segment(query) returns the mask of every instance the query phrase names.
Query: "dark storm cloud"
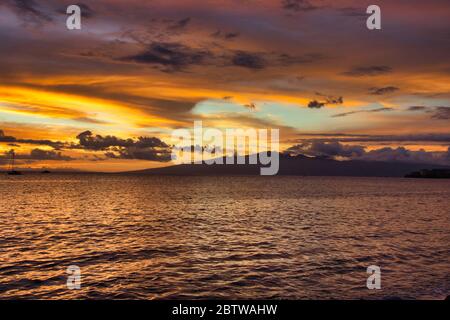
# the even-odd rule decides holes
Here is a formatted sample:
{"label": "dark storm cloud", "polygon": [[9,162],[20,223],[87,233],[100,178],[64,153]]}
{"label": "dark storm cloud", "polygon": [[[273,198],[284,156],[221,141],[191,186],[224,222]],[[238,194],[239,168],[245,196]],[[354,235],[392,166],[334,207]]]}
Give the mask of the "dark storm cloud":
{"label": "dark storm cloud", "polygon": [[150,45],[147,50],[138,54],[122,58],[121,60],[147,64],[159,65],[168,68],[168,71],[177,71],[192,65],[199,65],[211,54],[205,50],[191,48],[180,43],[175,43],[155,42]]}
{"label": "dark storm cloud", "polygon": [[379,87],[381,88],[374,87],[369,89],[369,93],[372,95],[382,95],[391,93],[395,92],[399,90],[399,88],[392,86],[388,86],[386,87]]}
{"label": "dark storm cloud", "polygon": [[342,117],[354,114],[361,113],[372,113],[390,111],[394,110],[393,108],[383,107],[384,108],[380,108],[368,110],[360,110],[348,112],[332,115],[332,117],[336,118],[337,117]]}
{"label": "dark storm cloud", "polygon": [[388,66],[381,65],[379,66],[373,66],[365,67],[363,66],[355,67],[343,73],[344,75],[356,77],[371,76],[376,76],[389,73],[392,72],[392,68]]}
{"label": "dark storm cloud", "polygon": [[[95,135],[90,131],[81,132],[76,138],[80,141],[78,144],[64,142],[55,142],[47,140],[17,139],[11,136],[6,136],[2,130],[0,130],[0,142],[6,142],[11,145],[15,143],[46,145],[58,149],[66,148],[69,149],[81,149],[89,151],[104,151],[106,157],[110,158],[133,159],[147,160],[164,162],[170,160],[171,152],[171,147],[157,137],[139,137],[136,139],[122,139],[115,136],[108,135],[104,136],[99,135]],[[74,159],[68,156],[65,156],[60,152],[49,150],[37,149],[32,150],[29,154],[17,154],[16,158],[26,160],[61,160],[68,161]],[[9,159],[11,154],[5,155],[5,158]]]}
{"label": "dark storm cloud", "polygon": [[425,106],[411,106],[406,110],[411,111],[423,111],[427,110],[427,107]]}
{"label": "dark storm cloud", "polygon": [[245,52],[243,51],[237,51],[233,56],[231,60],[231,61],[233,65],[250,69],[262,69],[266,67],[266,62],[262,55],[261,54]]}
{"label": "dark storm cloud", "polygon": [[300,154],[311,156],[324,157],[335,157],[339,156],[344,157],[360,156],[364,154],[364,147],[358,146],[344,145],[338,142],[332,142],[312,141],[293,146],[285,151],[289,153]]}
{"label": "dark storm cloud", "polygon": [[325,58],[322,54],[316,53],[309,53],[302,55],[292,55],[284,53],[275,53],[253,52],[240,50],[231,54],[230,60],[232,65],[241,67],[249,69],[258,70],[264,69],[270,67],[287,67],[296,65],[312,63],[323,60]]}
{"label": "dark storm cloud", "polygon": [[341,96],[335,96],[323,94],[319,92],[316,92],[316,95],[322,97],[324,100],[324,104],[326,105],[331,104],[335,105],[336,104],[342,104],[343,102],[343,97]]}
{"label": "dark storm cloud", "polygon": [[132,139],[122,139],[115,136],[106,135],[108,136],[95,135],[90,131],[86,131],[76,136],[80,143],[73,148],[81,148],[93,151],[105,151],[105,156],[110,158],[131,159],[135,159],[166,162],[170,160],[171,150],[170,146],[169,146],[158,138],[154,137],[140,137],[136,140]]}
{"label": "dark storm cloud", "polygon": [[337,10],[343,15],[349,17],[353,17],[357,18],[366,19],[367,17],[366,8],[362,7],[361,8],[349,7],[345,7],[343,8],[338,8]]}
{"label": "dark storm cloud", "polygon": [[305,155],[314,157],[329,158],[333,159],[338,158],[347,158],[353,160],[380,161],[393,162],[426,163],[431,164],[450,165],[450,149],[446,152],[428,152],[423,150],[413,151],[407,149],[403,147],[394,148],[386,147],[369,151],[366,151],[364,146],[358,145],[345,145],[338,141],[327,142],[323,141],[313,141],[311,142],[306,142],[291,147],[286,150],[285,153],[297,155]]}
{"label": "dark storm cloud", "polygon": [[17,14],[26,20],[31,19],[37,21],[41,20],[46,21],[50,21],[53,19],[42,11],[34,0],[6,0],[5,4],[12,8]]}
{"label": "dark storm cloud", "polygon": [[[88,49],[83,55],[85,57],[96,58],[119,61],[146,64],[167,72],[171,72],[184,71],[190,67],[195,66],[219,68],[234,66],[257,71],[271,67],[286,67],[317,62],[326,58],[323,54],[316,52],[295,55],[282,52],[251,51],[239,49],[233,49],[213,43],[205,43],[195,46],[191,42],[183,41],[170,42],[166,41],[154,41],[155,36],[147,32],[140,32],[129,30],[121,33],[122,37],[137,43],[144,48],[144,49],[133,54],[124,56],[119,53],[112,53],[126,47],[126,42],[115,41],[109,43],[110,45],[100,49],[96,52]],[[239,36],[239,32],[231,32],[225,33],[220,30],[210,35],[225,40],[232,40]]]}
{"label": "dark storm cloud", "polygon": [[313,100],[308,103],[308,108],[317,109],[321,108],[327,105],[334,105],[341,104],[344,102],[342,96],[335,96],[325,95],[318,92],[315,94],[323,98],[320,99],[322,100]]}
{"label": "dark storm cloud", "polygon": [[61,152],[52,151],[50,150],[33,149],[30,153],[29,159],[34,160],[50,160],[67,161],[74,160],[74,159],[68,156],[64,156]]}
{"label": "dark storm cloud", "polygon": [[435,110],[434,114],[432,116],[433,119],[442,120],[450,120],[450,107],[446,107],[440,106],[442,107],[436,107]]}
{"label": "dark storm cloud", "polygon": [[312,108],[312,109],[316,108],[317,109],[321,108],[325,106],[325,103],[324,102],[320,102],[316,100],[315,100],[308,102],[308,108]]}
{"label": "dark storm cloud", "polygon": [[65,146],[66,144],[62,142],[56,141],[47,140],[29,139],[21,139],[11,136],[9,136],[5,135],[3,130],[0,130],[0,142],[13,143],[29,144],[38,145],[44,145],[49,146],[55,149],[59,149]]}
{"label": "dark storm cloud", "polygon": [[297,12],[302,11],[309,11],[317,9],[318,7],[314,5],[308,0],[283,0],[281,1],[282,7],[283,9]]}
{"label": "dark storm cloud", "polygon": [[[36,149],[31,150],[29,154],[14,154],[14,158],[16,159],[25,160],[44,160],[65,161],[70,161],[75,159],[71,157],[63,155],[61,152],[58,152],[50,150],[44,150],[36,148]],[[0,156],[0,160],[3,159],[11,159],[12,154],[13,150],[5,152],[3,155]]]}
{"label": "dark storm cloud", "polygon": [[188,18],[181,19],[177,21],[173,24],[169,26],[169,29],[174,30],[183,29],[190,23],[191,19],[190,17],[186,17]]}
{"label": "dark storm cloud", "polygon": [[218,30],[210,35],[213,37],[225,40],[232,40],[240,36],[240,33],[238,32],[223,32],[222,30]]}
{"label": "dark storm cloud", "polygon": [[155,137],[140,137],[134,142],[133,146],[139,148],[167,148],[168,146],[166,143]]}
{"label": "dark storm cloud", "polygon": [[47,140],[29,139],[16,139],[15,142],[25,144],[45,145],[49,146],[55,149],[57,149],[64,148],[67,144],[64,142]]}
{"label": "dark storm cloud", "polygon": [[166,162],[171,161],[171,150],[168,148],[163,149],[159,148],[146,148],[128,147],[124,148],[118,149],[113,152],[106,152],[105,154],[108,158],[119,159],[129,159],[144,160],[162,162]]}
{"label": "dark storm cloud", "polygon": [[106,135],[108,136],[95,135],[90,131],[86,131],[81,133],[76,137],[79,141],[79,145],[84,148],[90,150],[105,150],[111,147],[125,147],[132,146],[135,142],[131,139],[121,139],[114,136]]}
{"label": "dark storm cloud", "polygon": [[424,150],[412,151],[407,149],[403,147],[394,148],[388,147],[372,150],[363,154],[358,160],[378,161],[395,162],[423,163],[431,164],[446,165],[450,165],[449,151],[445,152],[428,152]]}
{"label": "dark storm cloud", "polygon": [[420,111],[431,114],[431,119],[440,120],[449,120],[450,118],[450,107],[444,106],[435,106],[431,107],[425,106],[412,106],[407,108],[407,111],[421,112]]}
{"label": "dark storm cloud", "polygon": [[90,18],[94,17],[96,13],[95,12],[91,7],[84,3],[78,3],[77,5],[80,7],[81,11],[81,13],[82,17],[86,18]]}

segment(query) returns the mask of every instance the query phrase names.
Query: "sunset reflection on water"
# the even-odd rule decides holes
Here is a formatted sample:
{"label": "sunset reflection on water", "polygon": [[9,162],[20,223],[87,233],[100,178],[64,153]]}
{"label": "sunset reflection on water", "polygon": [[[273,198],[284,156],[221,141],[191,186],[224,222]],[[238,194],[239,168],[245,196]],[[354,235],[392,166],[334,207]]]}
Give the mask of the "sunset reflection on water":
{"label": "sunset reflection on water", "polygon": [[[184,298],[196,299],[207,298],[296,298],[301,299],[324,298],[376,299],[393,297],[442,299],[450,292],[449,269],[450,217],[450,182],[406,179],[363,178],[249,177],[143,177],[128,175],[27,175],[16,177],[2,177],[0,181],[0,298],[91,298],[143,299]],[[366,288],[366,268],[373,264],[382,267],[382,290],[371,291]],[[66,268],[71,265],[80,266],[82,274],[82,289],[68,291]]]}

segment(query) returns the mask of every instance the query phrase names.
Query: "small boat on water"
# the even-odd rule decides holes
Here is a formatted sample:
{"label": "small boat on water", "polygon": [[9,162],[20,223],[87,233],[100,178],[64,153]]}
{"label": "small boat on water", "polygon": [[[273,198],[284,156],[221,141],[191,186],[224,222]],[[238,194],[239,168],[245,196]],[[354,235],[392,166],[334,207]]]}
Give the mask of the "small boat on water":
{"label": "small boat on water", "polygon": [[21,175],[23,174],[19,171],[15,170],[14,166],[15,164],[15,154],[14,150],[12,150],[10,151],[11,157],[11,165],[10,170],[6,173],[9,175]]}

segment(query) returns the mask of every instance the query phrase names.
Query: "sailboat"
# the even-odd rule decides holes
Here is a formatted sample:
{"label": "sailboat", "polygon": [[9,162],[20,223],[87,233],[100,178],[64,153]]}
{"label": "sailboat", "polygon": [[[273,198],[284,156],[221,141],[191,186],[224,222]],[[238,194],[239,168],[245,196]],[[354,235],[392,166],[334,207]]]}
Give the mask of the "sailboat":
{"label": "sailboat", "polygon": [[16,171],[14,168],[15,157],[15,153],[14,150],[12,150],[10,151],[11,157],[11,169],[12,170],[8,171],[8,175],[20,175],[23,174],[19,171]]}

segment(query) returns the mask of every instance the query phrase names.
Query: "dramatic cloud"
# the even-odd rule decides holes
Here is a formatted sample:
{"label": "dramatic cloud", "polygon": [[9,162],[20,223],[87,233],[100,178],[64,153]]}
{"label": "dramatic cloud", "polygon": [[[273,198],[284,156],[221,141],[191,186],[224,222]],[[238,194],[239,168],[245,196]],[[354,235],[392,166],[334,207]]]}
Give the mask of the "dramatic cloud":
{"label": "dramatic cloud", "polygon": [[179,43],[171,43],[157,42],[152,44],[151,44],[147,50],[138,54],[122,58],[121,60],[147,64],[152,64],[166,67],[168,71],[177,71],[192,65],[198,65],[202,63],[206,57],[210,56],[209,52],[204,50],[191,48]]}
{"label": "dramatic cloud", "polygon": [[435,110],[434,114],[432,116],[433,119],[444,120],[450,120],[450,107],[436,107]]}
{"label": "dramatic cloud", "polygon": [[332,105],[341,104],[344,102],[342,96],[337,97],[333,96],[325,95],[320,93],[316,93],[316,95],[320,96],[323,98],[319,101],[320,100],[314,100],[309,102],[308,104],[308,108],[317,108],[315,109],[321,108],[327,105]]}
{"label": "dramatic cloud", "polygon": [[[44,150],[36,148],[36,149],[31,150],[29,154],[15,153],[14,158],[18,160],[26,160],[41,161],[45,160],[62,161],[70,161],[75,159],[64,155],[60,152],[49,150]],[[12,150],[6,152],[0,156],[0,159],[6,160],[10,160],[13,152]]]}
{"label": "dramatic cloud", "polygon": [[311,142],[307,142],[297,145],[291,147],[286,150],[287,153],[294,154],[300,154],[309,156],[320,157],[347,157],[362,156],[364,153],[364,147],[358,146],[344,145],[338,142],[330,142],[315,141]]}
{"label": "dramatic cloud", "polygon": [[352,111],[333,115],[331,116],[335,118],[338,117],[342,117],[354,114],[361,113],[372,113],[390,111],[394,110],[393,108],[383,107],[384,108],[380,108],[368,110],[362,110]]}
{"label": "dramatic cloud", "polygon": [[424,150],[412,151],[407,149],[403,147],[393,148],[388,147],[369,151],[357,159],[364,160],[374,161],[397,162],[420,163],[429,164],[446,165],[450,165],[449,151],[445,152],[428,152]]}
{"label": "dramatic cloud", "polygon": [[336,97],[337,96],[326,95],[318,92],[315,94],[324,98],[324,102],[326,105],[329,104],[342,104],[343,102],[343,98],[342,96]]}
{"label": "dramatic cloud", "polygon": [[29,159],[34,160],[48,160],[69,161],[74,159],[70,157],[62,155],[62,153],[60,152],[45,150],[38,149],[34,149],[32,150],[31,150]]}
{"label": "dramatic cloud", "polygon": [[[321,132],[334,129],[348,134],[357,132],[371,136],[333,137],[329,139],[367,140],[362,144],[372,149],[386,141],[392,147],[414,144],[414,149],[439,150],[447,146],[450,70],[448,33],[450,29],[449,6],[442,0],[385,1],[384,8],[389,14],[389,37],[383,32],[367,32],[365,20],[367,6],[355,0],[338,1],[322,0],[194,1],[98,0],[94,1],[76,0],[1,0],[0,5],[0,56],[0,128],[6,130],[0,138],[3,151],[15,145],[18,153],[28,154],[32,148],[66,150],[71,157],[86,156],[72,165],[96,171],[96,164],[88,162],[97,155],[115,170],[130,170],[147,164],[137,161],[110,161],[103,156],[130,158],[158,158],[162,153],[136,146],[137,138],[126,139],[135,136],[158,136],[178,127],[191,127],[193,120],[202,120],[212,127],[282,127],[281,144],[305,142],[296,135],[302,131]],[[77,3],[82,9],[82,30],[70,32],[65,27],[66,7]],[[86,129],[102,136],[86,147],[71,139]],[[345,96],[345,108],[327,108],[343,102]],[[233,96],[227,102],[221,98]],[[408,106],[422,107],[408,110]],[[326,94],[315,95],[318,90]],[[375,104],[378,97],[382,105]]]}
{"label": "dramatic cloud", "polygon": [[372,95],[382,95],[391,93],[395,92],[399,90],[399,88],[392,86],[386,86],[388,87],[384,87],[376,88],[377,87],[371,88],[369,89],[369,93]]}
{"label": "dramatic cloud", "polygon": [[344,75],[356,77],[371,76],[376,76],[386,74],[392,72],[392,68],[388,66],[368,66],[370,67],[358,66],[360,67],[355,67],[350,70],[343,73]]}
{"label": "dramatic cloud", "polygon": [[12,136],[9,136],[5,135],[3,130],[0,130],[0,142],[3,142],[17,144],[23,144],[42,145],[49,146],[55,149],[60,149],[67,145],[63,142],[47,140],[31,139],[19,139]]}
{"label": "dramatic cloud", "polygon": [[411,111],[424,111],[428,109],[428,107],[424,106],[411,106],[406,110]]}
{"label": "dramatic cloud", "polygon": [[342,142],[402,142],[410,143],[431,142],[443,143],[445,144],[450,143],[450,133],[413,134],[395,135],[378,135],[356,134],[334,133],[302,133],[301,136],[306,137],[299,140],[300,141],[306,141],[317,140],[331,142],[339,141]]}
{"label": "dramatic cloud", "polygon": [[136,140],[130,139],[123,139],[113,136],[108,135],[108,136],[95,135],[90,131],[85,131],[77,136],[79,143],[79,147],[89,150],[98,151],[108,151],[104,154],[110,158],[135,159],[166,162],[171,160],[171,149],[166,143],[155,137],[140,137]]}
{"label": "dramatic cloud", "polygon": [[322,54],[314,53],[310,53],[296,56],[284,53],[273,53],[251,52],[244,51],[240,50],[235,52],[231,54],[230,61],[231,59],[231,65],[255,70],[259,70],[270,67],[287,67],[295,65],[313,63],[324,59],[324,56]]}
{"label": "dramatic cloud", "polygon": [[226,40],[232,40],[238,37],[239,37],[240,33],[238,32],[223,32],[222,30],[218,30],[212,34],[211,35],[212,37],[221,39]]}
{"label": "dramatic cloud", "polygon": [[263,69],[265,66],[265,61],[261,55],[255,54],[250,53],[242,51],[237,51],[232,58],[232,65],[252,69]]}
{"label": "dramatic cloud", "polygon": [[173,25],[169,26],[169,29],[176,30],[180,29],[184,29],[189,23],[191,20],[191,18],[187,17],[189,18],[186,18],[176,21]]}
{"label": "dramatic cloud", "polygon": [[324,102],[320,102],[316,100],[315,100],[308,102],[308,108],[312,108],[312,109],[316,108],[317,109],[321,108],[325,106],[325,103]]}
{"label": "dramatic cloud", "polygon": [[282,7],[287,10],[296,11],[294,12],[303,11],[309,11],[317,9],[319,7],[314,6],[309,0],[282,0]]}
{"label": "dramatic cloud", "polygon": [[431,119],[440,120],[449,120],[450,118],[450,107],[444,106],[436,106],[432,107],[424,106],[412,106],[407,108],[408,111],[430,113],[431,115]]}
{"label": "dramatic cloud", "polygon": [[445,152],[428,152],[423,150],[413,151],[407,149],[403,147],[393,148],[388,147],[367,151],[366,152],[366,147],[358,145],[346,145],[336,141],[332,142],[316,141],[307,142],[288,148],[284,153],[299,155],[299,154],[308,156],[325,158],[338,159],[346,158],[353,160],[378,161],[393,162],[399,162],[418,163],[444,165],[450,165],[450,148]]}
{"label": "dramatic cloud", "polygon": [[[2,130],[0,130],[0,142],[6,142],[10,147],[17,143],[43,145],[50,146],[56,149],[60,149],[65,148],[74,150],[81,149],[94,152],[103,151],[107,158],[126,159],[136,159],[165,162],[171,160],[171,147],[156,137],[139,137],[136,139],[122,139],[115,136],[108,135],[104,136],[100,135],[95,135],[90,131],[81,132],[76,138],[79,140],[79,144],[56,142],[45,140],[19,139],[10,136],[6,136]],[[36,148],[31,150],[30,154],[24,154],[20,153],[16,154],[16,159],[27,160],[54,160],[65,161],[74,160],[73,158],[64,155],[60,152]],[[3,159],[10,159],[10,153],[8,152],[3,156]]]}
{"label": "dramatic cloud", "polygon": [[126,140],[118,138],[117,137],[108,135],[108,136],[95,135],[90,131],[86,131],[81,133],[76,137],[79,141],[80,146],[86,149],[91,150],[105,150],[111,147],[125,147],[132,146],[135,142],[131,139],[126,139]]}
{"label": "dramatic cloud", "polygon": [[165,162],[171,161],[171,151],[167,148],[163,149],[155,148],[147,147],[149,148],[139,148],[135,146],[119,149],[114,152],[109,152],[105,153],[106,157],[117,159],[132,159],[145,160],[152,161]]}
{"label": "dramatic cloud", "polygon": [[[81,84],[59,85],[33,85],[33,88],[46,91],[52,91],[60,93],[77,95],[82,96],[87,96],[104,100],[113,101],[117,103],[124,103],[138,106],[144,112],[148,112],[151,116],[169,117],[180,122],[189,121],[189,113],[198,101],[203,100],[200,98],[195,98],[191,99],[187,98],[177,100],[173,99],[164,99],[156,97],[149,97],[112,90],[101,83],[97,84]],[[72,120],[84,122],[90,124],[104,124],[109,122],[92,118],[93,113],[83,113],[77,110],[72,111],[59,108],[56,111],[68,117]],[[42,108],[36,111],[42,112]],[[48,111],[52,112],[55,108]]]}
{"label": "dramatic cloud", "polygon": [[52,21],[51,17],[42,11],[34,0],[2,0],[7,2],[4,3],[12,8],[19,16],[27,22],[31,22]]}
{"label": "dramatic cloud", "polygon": [[[258,52],[221,48],[219,52],[212,50],[206,46],[199,48],[186,44],[178,42],[152,42],[144,51],[116,59],[121,61],[138,63],[152,65],[163,71],[169,72],[184,71],[188,68],[194,66],[200,66],[204,68],[220,68],[233,66],[253,70],[262,70],[271,67],[287,67],[296,65],[313,63],[323,60],[324,56],[318,53],[309,53],[301,55],[290,55],[285,53],[269,52]],[[223,35],[218,34],[228,40],[238,37],[238,33],[228,33]],[[88,52],[88,56],[93,55]]]}

